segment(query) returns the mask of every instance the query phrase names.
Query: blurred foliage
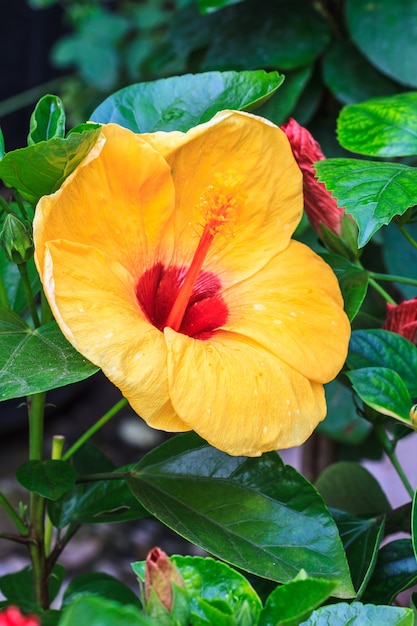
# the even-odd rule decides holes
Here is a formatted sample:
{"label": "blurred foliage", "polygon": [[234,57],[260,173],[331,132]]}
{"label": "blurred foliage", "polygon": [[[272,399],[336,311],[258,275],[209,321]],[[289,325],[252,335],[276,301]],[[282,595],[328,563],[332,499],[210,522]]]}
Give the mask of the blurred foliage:
{"label": "blurred foliage", "polygon": [[404,0],[394,3],[389,0],[315,0],[122,0],[27,0],[31,7],[39,9],[60,2],[68,34],[60,39],[51,51],[52,64],[72,71],[63,80],[60,93],[65,105],[70,126],[84,122],[104,97],[130,84],[176,75],[214,70],[277,70],[286,77],[279,94],[257,111],[279,125],[292,116],[315,132],[327,155],[336,156],[344,153],[335,138],[335,120],[342,106],[377,96],[389,96],[417,86],[417,78],[413,62],[417,54],[417,38],[413,36],[413,26],[417,21],[417,4]]}

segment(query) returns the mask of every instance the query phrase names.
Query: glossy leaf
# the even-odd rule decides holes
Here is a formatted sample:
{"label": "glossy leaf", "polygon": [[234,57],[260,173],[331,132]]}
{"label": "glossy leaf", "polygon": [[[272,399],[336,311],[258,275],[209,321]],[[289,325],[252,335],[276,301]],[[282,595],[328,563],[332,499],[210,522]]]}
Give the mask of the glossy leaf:
{"label": "glossy leaf", "polygon": [[392,369],[381,367],[368,367],[347,372],[346,375],[350,380],[355,391],[364,403],[382,414],[396,418],[411,427],[410,410],[412,406],[412,402],[410,394],[400,375]]}
{"label": "glossy leaf", "polygon": [[109,599],[93,595],[81,595],[74,600],[64,611],[59,622],[59,626],[80,626],[87,623],[90,626],[123,626],[155,626],[155,622],[147,618],[140,609],[132,605],[124,605]]}
{"label": "glossy leaf", "polygon": [[338,279],[344,301],[344,308],[350,320],[353,320],[359,311],[366,295],[369,281],[367,272],[340,255],[324,253],[320,255],[332,268],[335,274]]}
{"label": "glossy leaf", "polygon": [[198,0],[199,11],[200,10],[202,14],[207,14],[233,4],[236,4],[244,0]]}
{"label": "glossy leaf", "polygon": [[52,322],[34,330],[30,328],[16,315],[4,308],[0,308],[0,400],[23,397],[27,395],[61,387],[87,378],[97,372],[98,368],[90,363],[75,350],[62,334],[56,323]]}
{"label": "glossy leaf", "polygon": [[396,333],[382,329],[354,330],[351,335],[347,364],[350,369],[359,369],[371,367],[380,367],[392,369],[400,376],[412,396],[417,395],[417,382],[415,374],[417,370],[417,347],[403,337]]}
{"label": "glossy leaf", "polygon": [[267,599],[259,620],[258,626],[297,626],[309,616],[313,610],[326,601],[332,593],[335,587],[335,582],[317,579],[299,579],[278,587],[269,595]]}
{"label": "glossy leaf", "polygon": [[109,97],[90,115],[93,121],[101,123],[117,123],[135,132],[143,133],[147,132],[180,130],[185,132],[191,127],[209,120],[219,111],[224,109],[249,110],[262,102],[276,91],[285,78],[276,72],[259,71],[229,72],[212,72],[171,77],[125,87]]}
{"label": "glossy leaf", "polygon": [[[326,84],[340,102],[347,104],[363,101],[375,96],[388,96],[392,94],[397,94],[401,87],[400,85],[381,73],[371,64],[367,60],[349,40],[336,39],[330,46],[323,59],[322,67],[324,80]],[[357,135],[358,142],[362,139]],[[352,150],[356,153],[361,151]]]}
{"label": "glossy leaf", "polygon": [[265,578],[281,582],[292,580],[303,567],[310,577],[339,581],[335,595],[346,597],[353,593],[345,558],[335,524],[313,486],[292,468],[284,465],[276,453],[266,454],[259,458],[232,457],[213,448],[193,434],[186,434],[171,439],[146,455],[134,469],[127,481],[135,496],[155,517],[184,537],[224,561]]}
{"label": "glossy leaf", "polygon": [[338,118],[337,131],[339,141],[344,148],[356,153],[377,157],[397,157],[417,154],[417,92],[399,94],[389,97],[377,97],[358,104],[351,104],[343,108]]}
{"label": "glossy leaf", "polygon": [[124,605],[131,605],[141,607],[139,599],[133,591],[116,578],[106,573],[98,572],[93,572],[79,575],[71,580],[68,585],[63,596],[62,603],[62,608],[68,606],[78,598],[89,594],[106,598]]}
{"label": "glossy leaf", "polygon": [[378,625],[389,626],[413,626],[414,621],[412,611],[406,608],[393,607],[389,606],[375,606],[371,604],[362,604],[358,602],[354,602],[350,604],[344,603],[340,603],[329,606],[325,606],[318,609],[301,625],[304,626],[343,626],[374,626]]}
{"label": "glossy leaf", "polygon": [[311,65],[325,49],[330,39],[329,25],[314,8],[309,0],[280,0],[279,5],[269,0],[246,0],[246,2],[228,7],[214,14],[212,25],[212,37],[206,54],[202,62],[202,70],[225,69],[246,70],[262,67],[271,68],[279,68],[282,72]]}
{"label": "glossy leaf", "polygon": [[[33,572],[31,567],[26,567],[19,571],[9,574],[0,577],[0,591],[9,602],[18,606],[26,612],[30,612],[38,610],[38,606],[35,599]],[[48,580],[48,588],[50,600],[52,602],[59,592],[65,576],[65,569],[60,565],[56,563]]]}
{"label": "glossy leaf", "polygon": [[318,425],[317,430],[334,440],[342,443],[356,445],[362,442],[367,436],[372,428],[371,424],[366,420],[359,416],[353,401],[353,394],[351,388],[337,379],[325,385],[325,389],[327,409],[326,419]]}
{"label": "glossy leaf", "polygon": [[316,481],[315,485],[329,507],[342,510],[355,515],[362,516],[378,515],[390,511],[391,507],[386,496],[375,477],[365,468],[356,462],[340,461],[332,464],[325,469]]}
{"label": "glossy leaf", "polygon": [[417,4],[408,0],[377,0],[373,2],[367,2],[367,0],[348,0],[346,4],[346,15],[347,25],[354,42],[362,52],[381,72],[406,85],[417,87],[417,76],[415,70],[415,59],[417,55],[417,45],[415,25],[417,21]]}
{"label": "glossy leaf", "polygon": [[320,181],[325,183],[327,189],[331,191],[337,199],[340,206],[344,206],[347,213],[352,215],[358,224],[359,230],[358,242],[360,247],[364,246],[381,227],[390,223],[393,217],[403,214],[408,208],[417,204],[417,169],[400,163],[379,162],[354,159],[335,158],[316,162],[315,167]]}
{"label": "glossy leaf", "polygon": [[57,190],[65,179],[82,161],[97,141],[99,134],[99,129],[91,124],[91,131],[80,133],[72,133],[65,139],[58,137],[9,152],[0,161],[0,177],[6,186],[17,189],[22,196],[34,205],[41,196],[52,193]]}
{"label": "glossy leaf", "polygon": [[30,130],[28,138],[28,146],[33,145],[42,141],[46,141],[55,137],[65,138],[65,131],[66,117],[62,102],[59,97],[48,94],[42,97],[37,104],[33,113],[30,119]]}
{"label": "glossy leaf", "polygon": [[[172,555],[170,559],[176,566],[184,583],[190,607],[190,624],[211,624],[210,617],[210,609],[215,608],[219,609],[220,619],[222,614],[221,607],[225,606],[228,623],[237,624],[243,623],[242,617],[244,614],[248,624],[257,624],[262,605],[258,595],[245,577],[240,573],[225,564],[210,557]],[[145,581],[145,562],[132,563],[133,570],[140,580]],[[336,586],[332,584],[332,589]]]}
{"label": "glossy leaf", "polygon": [[395,540],[387,544],[380,549],[374,573],[364,594],[363,599],[370,602],[384,604],[392,603],[398,594],[416,584],[417,580],[417,564],[412,545],[411,539],[406,538]]}
{"label": "glossy leaf", "polygon": [[16,476],[18,480],[28,491],[36,493],[47,499],[56,500],[72,488],[76,481],[77,477],[77,472],[73,467],[64,461],[56,460],[52,460],[40,461],[30,460],[19,467],[16,472]]}
{"label": "glossy leaf", "polygon": [[375,519],[363,519],[338,510],[333,510],[332,512],[339,529],[340,534],[346,553],[354,586],[357,593],[357,599],[361,597],[375,568],[379,547],[384,536],[385,522],[384,517],[379,517]]}

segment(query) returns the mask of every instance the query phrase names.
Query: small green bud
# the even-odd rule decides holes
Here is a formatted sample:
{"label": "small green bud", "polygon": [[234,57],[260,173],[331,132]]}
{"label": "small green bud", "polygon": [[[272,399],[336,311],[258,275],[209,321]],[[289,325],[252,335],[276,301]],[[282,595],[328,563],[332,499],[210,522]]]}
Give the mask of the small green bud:
{"label": "small green bud", "polygon": [[13,214],[7,214],[0,235],[0,243],[8,260],[16,264],[21,264],[27,262],[33,255],[34,250],[33,239],[31,234],[23,222]]}

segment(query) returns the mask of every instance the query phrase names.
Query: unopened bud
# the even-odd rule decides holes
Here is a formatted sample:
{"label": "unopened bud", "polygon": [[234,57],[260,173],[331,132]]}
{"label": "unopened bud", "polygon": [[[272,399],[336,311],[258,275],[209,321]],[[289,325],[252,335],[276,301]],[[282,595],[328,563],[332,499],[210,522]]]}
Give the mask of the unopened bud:
{"label": "unopened bud", "polygon": [[21,264],[27,262],[33,255],[34,250],[33,239],[31,234],[23,222],[13,214],[8,214],[5,218],[2,230],[0,234],[0,243],[8,260],[16,264]]}
{"label": "unopened bud", "polygon": [[173,602],[173,583],[181,587],[185,586],[175,565],[171,562],[166,554],[159,548],[155,546],[147,555],[145,567],[145,596],[147,601],[149,600],[152,592],[153,591],[163,606],[169,611],[171,611]]}

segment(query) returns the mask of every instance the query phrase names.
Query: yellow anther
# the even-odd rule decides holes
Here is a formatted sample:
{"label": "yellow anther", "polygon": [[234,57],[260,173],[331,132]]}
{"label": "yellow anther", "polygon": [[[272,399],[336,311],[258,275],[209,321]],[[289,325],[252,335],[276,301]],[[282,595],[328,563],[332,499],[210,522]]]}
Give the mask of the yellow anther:
{"label": "yellow anther", "polygon": [[212,236],[220,232],[230,234],[234,231],[231,226],[236,220],[238,210],[242,205],[245,199],[245,195],[240,188],[244,178],[233,169],[230,169],[223,173],[215,173],[213,183],[208,186],[203,192],[200,198],[199,208],[202,213],[204,221],[204,227],[208,229]]}

